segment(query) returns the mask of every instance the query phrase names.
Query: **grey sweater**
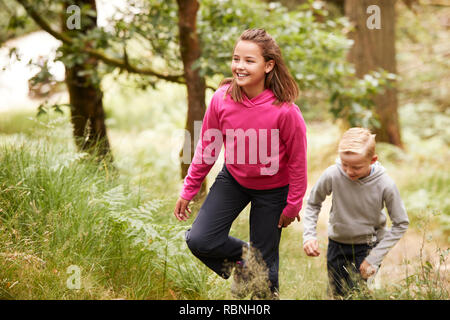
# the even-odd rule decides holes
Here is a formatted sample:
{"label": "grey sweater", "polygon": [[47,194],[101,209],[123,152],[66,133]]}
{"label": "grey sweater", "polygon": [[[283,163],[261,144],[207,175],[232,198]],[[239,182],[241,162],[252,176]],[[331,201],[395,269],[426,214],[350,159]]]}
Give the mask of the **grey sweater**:
{"label": "grey sweater", "polygon": [[[394,182],[387,174],[383,166],[378,162],[372,165],[372,171],[370,175],[353,182],[344,172],[338,159],[335,164],[327,168],[313,188],[308,199],[303,221],[304,226],[303,243],[312,239],[317,239],[316,228],[318,218],[322,204],[326,197],[332,193],[332,205],[329,218],[328,237],[335,241],[347,244],[377,243],[366,259],[372,265],[378,267],[387,253],[398,241],[408,228],[409,220],[398,190]],[[386,229],[386,214],[382,211],[385,206],[392,222],[392,229]]]}

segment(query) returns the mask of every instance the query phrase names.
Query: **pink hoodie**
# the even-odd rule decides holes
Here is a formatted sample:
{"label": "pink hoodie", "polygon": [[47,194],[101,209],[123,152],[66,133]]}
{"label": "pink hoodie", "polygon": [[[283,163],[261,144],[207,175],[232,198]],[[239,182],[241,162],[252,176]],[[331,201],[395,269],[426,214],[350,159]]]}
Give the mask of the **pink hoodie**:
{"label": "pink hoodie", "polygon": [[202,124],[201,135],[195,151],[194,157],[184,181],[181,197],[190,201],[198,192],[204,179],[214,164],[220,152],[223,143],[225,143],[225,163],[228,170],[239,184],[246,188],[260,190],[271,189],[289,185],[287,205],[283,211],[284,215],[291,218],[296,216],[301,209],[303,199],[307,186],[306,127],[299,108],[294,104],[285,104],[278,106],[273,104],[276,98],[271,90],[267,89],[254,98],[248,99],[243,93],[243,102],[235,103],[229,95],[225,95],[228,85],[219,88],[214,94],[207,110]]}

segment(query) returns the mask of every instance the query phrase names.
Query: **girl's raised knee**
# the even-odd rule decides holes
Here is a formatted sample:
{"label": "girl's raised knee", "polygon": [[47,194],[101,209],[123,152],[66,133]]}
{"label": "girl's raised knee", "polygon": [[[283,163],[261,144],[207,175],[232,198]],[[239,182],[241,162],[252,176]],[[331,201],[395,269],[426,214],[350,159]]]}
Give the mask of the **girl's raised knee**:
{"label": "girl's raised knee", "polygon": [[208,253],[211,249],[211,248],[208,242],[205,238],[200,235],[196,235],[191,232],[191,229],[190,229],[186,231],[185,238],[187,244],[192,253],[196,254],[201,253]]}
{"label": "girl's raised knee", "polygon": [[210,254],[214,252],[220,252],[221,248],[224,244],[224,240],[223,239],[207,237],[203,234],[198,232],[192,232],[190,228],[186,233],[186,242],[189,248],[194,255],[203,254],[201,255],[206,255]]}

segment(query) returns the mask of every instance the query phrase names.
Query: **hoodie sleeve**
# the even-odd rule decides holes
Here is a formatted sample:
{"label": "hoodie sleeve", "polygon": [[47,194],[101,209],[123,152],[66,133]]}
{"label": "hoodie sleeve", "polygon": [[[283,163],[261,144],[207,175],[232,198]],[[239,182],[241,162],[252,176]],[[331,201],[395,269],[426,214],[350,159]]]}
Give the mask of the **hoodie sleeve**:
{"label": "hoodie sleeve", "polygon": [[301,211],[303,198],[307,188],[307,159],[306,152],[307,148],[306,129],[305,123],[299,109],[296,105],[292,105],[288,109],[280,125],[280,137],[287,148],[287,153],[289,156],[288,162],[289,184],[289,191],[287,199],[287,204],[283,211],[283,214],[288,217],[294,218]]}
{"label": "hoodie sleeve", "polygon": [[218,89],[213,96],[210,104],[206,111],[203,121],[200,135],[193,158],[184,181],[183,187],[180,196],[187,200],[192,200],[199,190],[203,181],[213,166],[219,155],[223,144],[223,137],[220,128],[218,113],[218,104],[221,97],[220,91]]}
{"label": "hoodie sleeve", "polygon": [[303,219],[304,230],[303,237],[303,243],[313,239],[317,239],[317,235],[316,230],[319,214],[321,210],[322,204],[326,197],[331,194],[332,190],[332,179],[328,168],[321,176],[311,191],[307,203],[307,205]]}
{"label": "hoodie sleeve", "polygon": [[400,194],[394,182],[392,181],[389,187],[384,192],[383,199],[389,215],[392,222],[392,226],[390,230],[387,230],[384,236],[381,240],[371,251],[369,255],[366,259],[371,265],[378,267],[381,263],[383,259],[389,251],[401,238],[408,228],[409,222],[405,207],[401,199]]}

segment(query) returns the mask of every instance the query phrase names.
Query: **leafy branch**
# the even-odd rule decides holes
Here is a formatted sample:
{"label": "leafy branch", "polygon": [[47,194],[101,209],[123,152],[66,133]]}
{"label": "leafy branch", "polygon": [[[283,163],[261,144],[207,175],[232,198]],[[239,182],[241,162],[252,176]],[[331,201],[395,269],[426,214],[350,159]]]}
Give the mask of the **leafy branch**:
{"label": "leafy branch", "polygon": [[[85,46],[80,47],[81,52],[85,53],[100,60],[106,64],[115,67],[125,70],[131,73],[153,76],[166,81],[184,84],[186,83],[183,75],[172,75],[158,72],[150,68],[143,68],[132,65],[129,61],[125,49],[124,50],[124,55],[123,59],[120,59],[109,56],[103,51]],[[74,45],[75,43],[73,39],[63,32],[59,32],[51,27],[49,23],[38,13],[34,7],[25,0],[15,0],[22,5],[28,14],[35,22],[38,25],[45,31],[57,39],[68,45]]]}

